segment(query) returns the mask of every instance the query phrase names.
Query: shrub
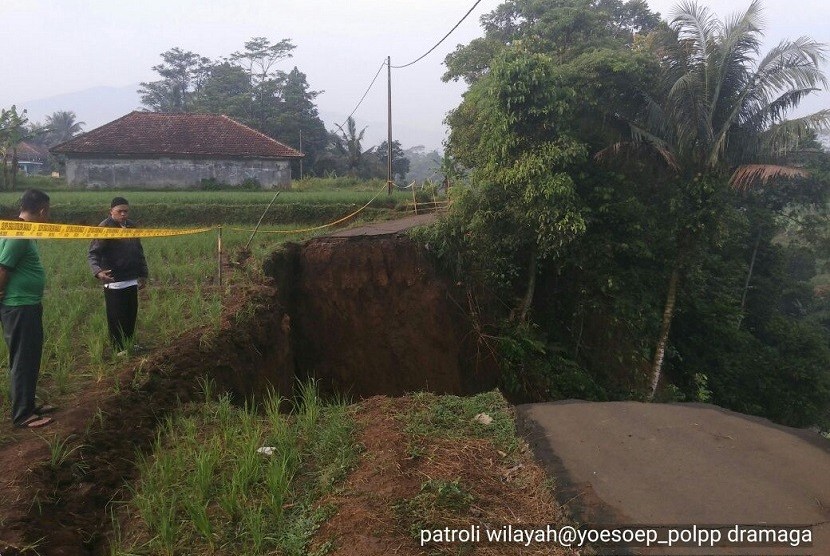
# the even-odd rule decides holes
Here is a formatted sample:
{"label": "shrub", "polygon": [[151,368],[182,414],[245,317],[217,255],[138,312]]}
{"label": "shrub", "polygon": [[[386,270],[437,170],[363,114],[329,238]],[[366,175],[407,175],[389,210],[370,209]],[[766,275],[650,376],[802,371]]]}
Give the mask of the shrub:
{"label": "shrub", "polygon": [[540,401],[570,399],[579,399],[595,401],[604,401],[608,399],[608,393],[588,372],[575,361],[564,356],[556,346],[548,344],[537,331],[525,325],[506,328],[499,342],[502,359],[502,387],[506,393],[522,401]]}
{"label": "shrub", "polygon": [[238,187],[239,189],[246,190],[251,190],[253,191],[262,189],[262,186],[259,180],[255,178],[246,178]]}
{"label": "shrub", "polygon": [[200,189],[207,191],[216,191],[228,188],[228,186],[212,177],[210,178],[202,178],[200,181]]}

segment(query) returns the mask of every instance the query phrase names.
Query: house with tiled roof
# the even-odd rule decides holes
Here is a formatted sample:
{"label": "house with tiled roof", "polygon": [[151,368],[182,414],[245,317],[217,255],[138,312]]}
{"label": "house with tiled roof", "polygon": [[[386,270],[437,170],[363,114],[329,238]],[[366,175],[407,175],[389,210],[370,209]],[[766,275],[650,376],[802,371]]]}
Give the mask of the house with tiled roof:
{"label": "house with tiled roof", "polygon": [[49,153],[46,148],[31,142],[22,141],[16,146],[17,152],[18,168],[26,175],[42,173],[49,169],[48,159]]}
{"label": "house with tiled roof", "polygon": [[290,161],[305,156],[300,152],[224,115],[169,113],[134,111],[116,120],[52,147],[51,152],[66,158],[66,179],[69,185],[112,188],[127,187],[176,188],[197,188],[207,181],[235,186],[254,179],[264,188],[289,187],[291,176]]}

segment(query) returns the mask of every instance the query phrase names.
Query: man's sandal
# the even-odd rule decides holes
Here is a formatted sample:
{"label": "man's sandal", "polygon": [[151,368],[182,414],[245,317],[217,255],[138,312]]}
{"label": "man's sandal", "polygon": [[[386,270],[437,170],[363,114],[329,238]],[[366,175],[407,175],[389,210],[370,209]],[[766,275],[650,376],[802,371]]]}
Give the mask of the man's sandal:
{"label": "man's sandal", "polygon": [[26,419],[20,423],[14,425],[19,428],[27,428],[32,429],[42,427],[47,425],[53,422],[52,418],[47,416],[43,416],[36,414],[32,414]]}

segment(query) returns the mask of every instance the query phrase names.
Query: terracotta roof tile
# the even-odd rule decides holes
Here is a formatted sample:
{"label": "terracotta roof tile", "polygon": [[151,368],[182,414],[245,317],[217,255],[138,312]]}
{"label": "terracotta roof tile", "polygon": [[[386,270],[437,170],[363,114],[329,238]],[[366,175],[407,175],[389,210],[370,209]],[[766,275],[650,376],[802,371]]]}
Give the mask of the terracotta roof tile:
{"label": "terracotta roof tile", "polygon": [[163,113],[134,111],[116,120],[53,147],[51,152],[58,154],[136,156],[199,157],[296,158],[304,156],[302,153],[224,115],[181,113]]}
{"label": "terracotta roof tile", "polygon": [[48,158],[49,152],[46,148],[33,143],[22,141],[17,146],[18,159],[23,160],[44,161]]}

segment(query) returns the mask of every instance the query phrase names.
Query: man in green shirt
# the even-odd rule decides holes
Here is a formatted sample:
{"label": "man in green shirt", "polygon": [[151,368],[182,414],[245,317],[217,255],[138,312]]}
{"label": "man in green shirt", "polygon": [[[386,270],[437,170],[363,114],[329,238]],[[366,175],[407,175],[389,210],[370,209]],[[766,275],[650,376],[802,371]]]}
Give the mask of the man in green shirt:
{"label": "man in green shirt", "polygon": [[[41,304],[46,278],[35,239],[0,238],[0,319],[9,353],[10,385],[13,424],[18,427],[35,428],[49,424],[53,419],[41,415],[43,408],[36,408],[36,388],[40,367],[43,343],[42,308]],[[39,190],[31,189],[25,191],[21,199],[20,220],[31,222],[46,222],[49,218],[50,200],[47,194]]]}

